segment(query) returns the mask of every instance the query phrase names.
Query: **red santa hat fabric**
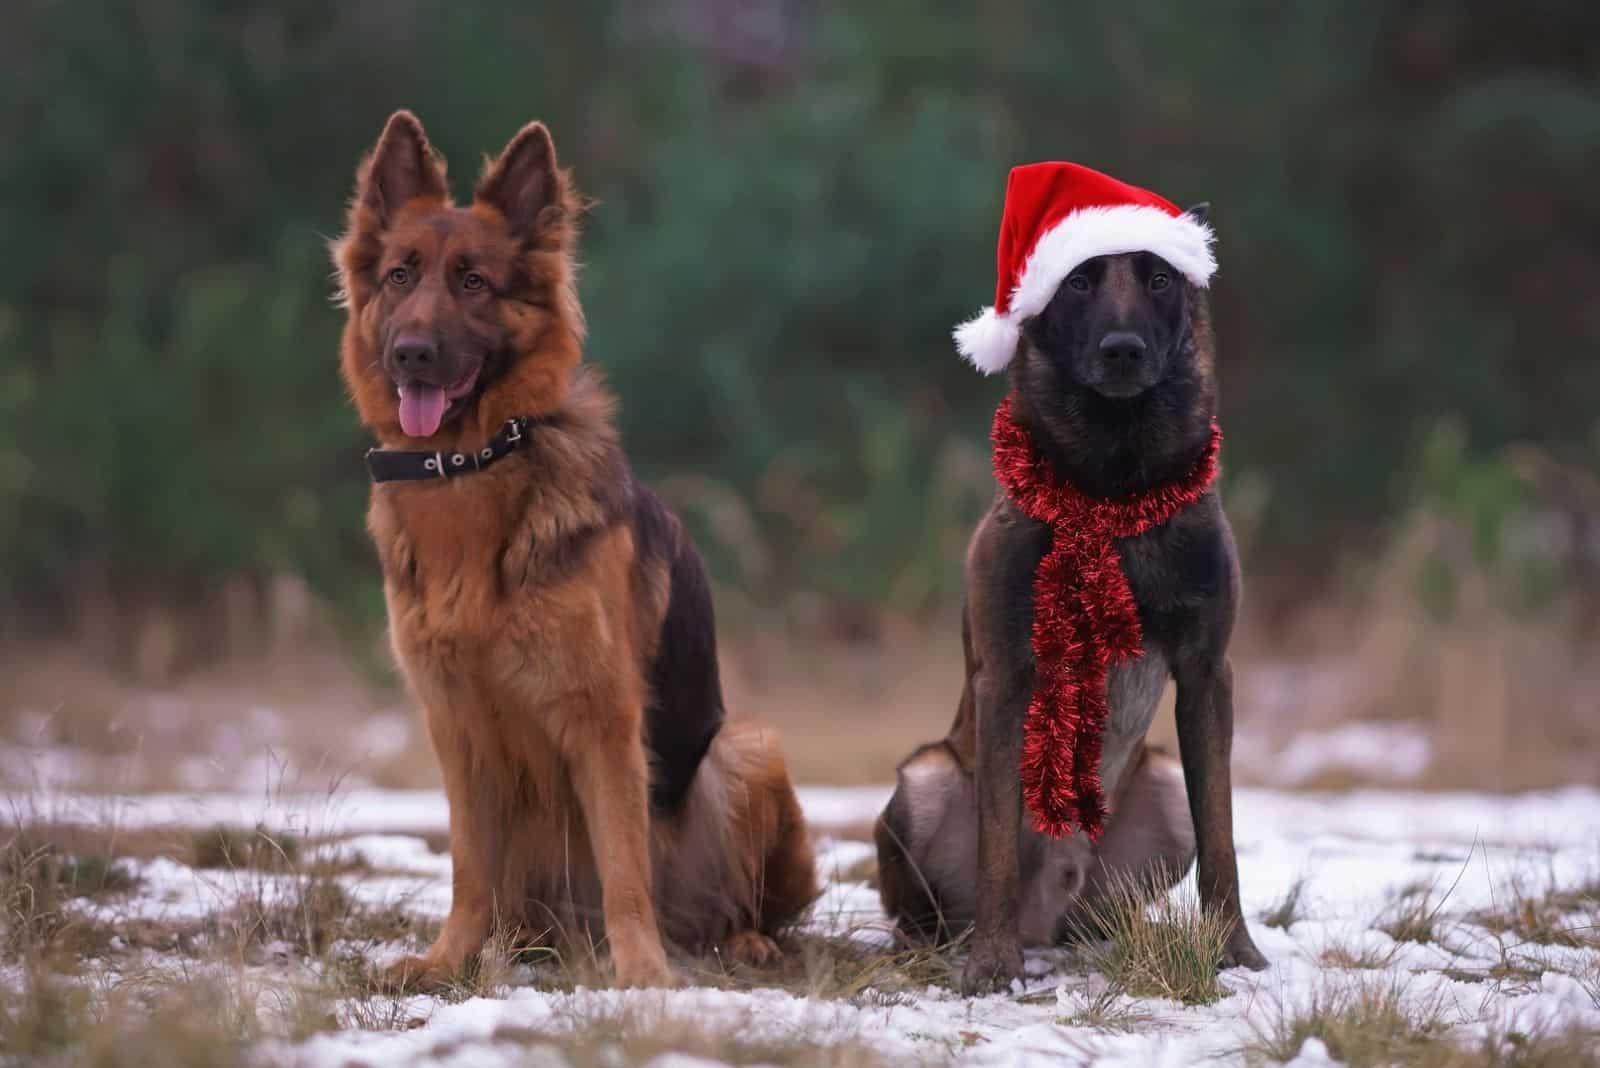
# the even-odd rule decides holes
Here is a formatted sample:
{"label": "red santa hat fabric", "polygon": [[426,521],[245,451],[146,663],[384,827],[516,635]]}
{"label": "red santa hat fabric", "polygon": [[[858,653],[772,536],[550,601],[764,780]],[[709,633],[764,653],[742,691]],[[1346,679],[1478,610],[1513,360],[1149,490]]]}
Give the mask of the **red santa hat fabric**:
{"label": "red santa hat fabric", "polygon": [[1044,310],[1065,278],[1080,264],[1097,256],[1143,251],[1159,255],[1199,288],[1206,288],[1217,266],[1212,250],[1214,235],[1209,226],[1159,195],[1071,162],[1043,162],[1012,168],[1008,179],[997,252],[997,283],[994,303],[953,331],[959,353],[987,375],[1005,369],[1016,353],[1022,321]]}

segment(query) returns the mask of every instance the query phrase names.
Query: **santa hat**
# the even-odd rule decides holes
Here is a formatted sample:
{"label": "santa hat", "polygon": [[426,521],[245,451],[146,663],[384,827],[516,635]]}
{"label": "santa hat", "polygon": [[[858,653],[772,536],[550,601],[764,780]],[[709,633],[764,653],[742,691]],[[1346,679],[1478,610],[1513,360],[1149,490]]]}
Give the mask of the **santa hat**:
{"label": "santa hat", "polygon": [[1016,352],[1022,321],[1043,311],[1061,283],[1079,264],[1097,256],[1142,251],[1158,254],[1196,286],[1205,289],[1217,265],[1211,249],[1214,234],[1204,221],[1183,211],[1167,199],[1083,166],[1065,162],[1044,162],[1012,168],[1008,180],[997,253],[996,302],[953,331],[959,353],[987,375],[1005,369]]}

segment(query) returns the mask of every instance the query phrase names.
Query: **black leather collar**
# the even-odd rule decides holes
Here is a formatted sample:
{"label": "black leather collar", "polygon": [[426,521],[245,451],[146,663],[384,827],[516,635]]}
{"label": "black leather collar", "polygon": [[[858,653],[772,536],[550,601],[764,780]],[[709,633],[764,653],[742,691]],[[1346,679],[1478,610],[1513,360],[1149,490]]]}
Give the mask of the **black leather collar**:
{"label": "black leather collar", "polygon": [[373,483],[449,479],[482,470],[520,448],[532,430],[541,420],[536,417],[522,416],[507,420],[485,447],[475,452],[404,451],[373,448],[366,453],[367,464]]}

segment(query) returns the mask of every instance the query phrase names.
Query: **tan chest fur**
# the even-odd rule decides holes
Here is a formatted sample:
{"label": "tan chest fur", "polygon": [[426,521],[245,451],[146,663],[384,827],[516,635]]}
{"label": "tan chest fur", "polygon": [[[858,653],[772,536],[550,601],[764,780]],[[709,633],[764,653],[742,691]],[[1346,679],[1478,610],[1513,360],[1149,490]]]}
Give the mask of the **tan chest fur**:
{"label": "tan chest fur", "polygon": [[[561,753],[593,729],[638,732],[643,687],[640,625],[630,592],[634,544],[626,523],[581,533],[581,545],[561,569],[529,567],[527,558],[561,533],[493,470],[457,483],[384,486],[373,494],[368,523],[382,556],[392,645],[410,686],[427,712],[436,745],[444,734],[462,733],[459,743],[467,752],[509,763],[511,771],[553,770],[561,764]],[[593,722],[600,708],[611,722]]]}
{"label": "tan chest fur", "polygon": [[503,595],[493,547],[501,543],[514,520],[506,503],[490,489],[469,486],[466,482],[451,484],[392,485],[374,489],[368,525],[381,554],[391,626],[397,641],[404,639],[408,652],[422,652],[418,645],[442,641],[481,641],[501,629],[514,609]]}

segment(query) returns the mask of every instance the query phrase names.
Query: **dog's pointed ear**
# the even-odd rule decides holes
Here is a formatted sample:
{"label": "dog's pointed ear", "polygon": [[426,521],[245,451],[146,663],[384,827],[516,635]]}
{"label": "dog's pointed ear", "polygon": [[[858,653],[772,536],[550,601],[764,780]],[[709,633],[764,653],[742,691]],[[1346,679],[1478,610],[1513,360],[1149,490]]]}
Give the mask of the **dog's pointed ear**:
{"label": "dog's pointed ear", "polygon": [[1200,202],[1189,207],[1185,210],[1184,214],[1203,224],[1208,224],[1211,206],[1209,202]]}
{"label": "dog's pointed ear", "polygon": [[449,199],[444,164],[431,147],[421,123],[410,111],[399,110],[390,117],[375,147],[363,163],[358,173],[357,207],[371,210],[380,222],[388,224],[405,204],[416,198]]}
{"label": "dog's pointed ear", "polygon": [[475,190],[476,199],[499,210],[517,235],[525,241],[531,241],[560,217],[566,209],[566,180],[558,165],[553,142],[548,130],[540,121],[524,125],[495,160],[488,162]]}

